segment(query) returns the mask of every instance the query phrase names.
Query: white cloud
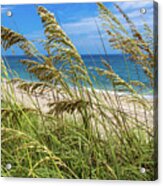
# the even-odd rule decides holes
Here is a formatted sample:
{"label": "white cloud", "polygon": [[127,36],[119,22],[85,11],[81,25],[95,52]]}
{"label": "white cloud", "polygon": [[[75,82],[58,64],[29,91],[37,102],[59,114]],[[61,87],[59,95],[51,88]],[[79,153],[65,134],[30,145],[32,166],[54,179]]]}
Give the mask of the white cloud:
{"label": "white cloud", "polygon": [[[84,18],[77,22],[72,22],[63,24],[62,26],[65,31],[70,35],[74,36],[79,35],[86,35],[86,37],[93,38],[97,38],[98,32],[97,27],[95,23],[95,19],[98,24],[102,33],[102,36],[106,36],[106,34],[104,32],[102,27],[101,26],[101,22],[99,18],[97,17],[86,17],[88,18]],[[153,23],[153,8],[149,8],[146,14],[147,15],[142,15],[138,9],[134,10],[127,13],[128,16],[140,30],[144,23],[144,22],[148,24],[150,27]],[[120,21],[123,25],[125,27],[127,26],[128,28],[128,25],[122,15],[118,12],[115,15]]]}
{"label": "white cloud", "polygon": [[141,12],[136,10],[127,14],[128,16],[138,28],[138,29],[142,29],[141,28],[144,24],[145,23],[149,25],[150,26],[152,26],[153,22],[153,9],[151,8],[152,9],[148,9],[147,13],[143,15],[140,13]]}
{"label": "white cloud", "polygon": [[90,34],[96,32],[97,32],[97,28],[95,23],[95,19],[98,23],[99,19],[98,17],[86,17],[88,18],[84,18],[79,21],[80,22],[76,22],[66,23],[62,25],[62,26],[65,31],[68,30],[66,31],[70,34]]}
{"label": "white cloud", "polygon": [[42,39],[45,38],[43,30],[36,30],[32,32],[27,34],[24,34],[24,38],[25,37],[30,40],[38,39]]}
{"label": "white cloud", "polygon": [[125,11],[126,10],[141,9],[139,8],[149,7],[153,5],[153,1],[152,0],[148,1],[150,0],[144,1],[136,0],[138,1],[128,2],[120,2],[116,3],[121,7],[121,9]]}

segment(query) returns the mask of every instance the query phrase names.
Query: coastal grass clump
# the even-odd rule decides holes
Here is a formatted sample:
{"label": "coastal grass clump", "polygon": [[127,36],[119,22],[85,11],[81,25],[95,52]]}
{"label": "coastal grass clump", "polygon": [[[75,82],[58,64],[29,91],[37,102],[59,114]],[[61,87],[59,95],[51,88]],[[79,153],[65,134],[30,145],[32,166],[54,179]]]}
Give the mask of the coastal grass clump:
{"label": "coastal grass clump", "polygon": [[[153,127],[153,107],[154,109],[153,101],[146,98],[137,91],[136,86],[142,88],[145,86],[141,81],[133,80],[126,81],[119,76],[112,68],[109,61],[101,60],[105,68],[95,68],[96,72],[101,76],[106,76],[112,84],[113,88],[113,93],[103,90],[99,92],[93,86],[87,69],[83,61],[76,48],[63,30],[59,25],[53,14],[43,7],[37,7],[38,16],[40,16],[46,38],[42,43],[48,55],[44,55],[39,52],[34,45],[23,36],[2,25],[2,45],[5,51],[14,45],[18,45],[25,53],[29,58],[21,60],[20,63],[24,64],[28,72],[38,78],[39,82],[28,82],[19,78],[10,79],[5,65],[7,62],[5,58],[1,59],[2,69],[2,103],[1,116],[2,126],[1,130],[2,134],[2,176],[42,178],[81,179],[144,180],[154,180],[157,176],[157,163],[155,155],[155,131]],[[126,20],[131,30],[130,35],[128,32],[116,17],[102,4],[98,3],[101,18],[107,27],[106,31],[111,38],[112,47],[130,55],[134,63],[140,64],[150,81],[150,86],[154,85],[153,76],[155,63],[153,51],[131,21],[118,5],[115,5],[119,12]],[[11,171],[6,168],[7,162],[12,164]],[[145,168],[146,172],[142,173],[140,168]],[[127,94],[119,94],[120,91],[129,93]]]}
{"label": "coastal grass clump", "polygon": [[[86,128],[81,117],[76,120],[71,117],[60,117],[42,114],[42,117],[37,110],[30,109],[26,109],[14,103],[8,103],[2,102],[2,107],[7,109],[2,110],[2,176],[29,177],[53,177],[57,178],[100,179],[117,179],[150,180],[154,175],[153,168],[154,164],[153,160],[153,152],[154,146],[153,136],[147,134],[145,130],[137,128],[131,128],[130,130],[126,131],[119,127],[117,135],[114,134],[113,131],[109,130],[105,133],[99,133],[94,129]],[[12,170],[7,170],[5,166],[8,162],[12,164]],[[140,171],[141,167],[146,168],[146,173],[141,175]],[[43,115],[45,122],[41,120]]]}

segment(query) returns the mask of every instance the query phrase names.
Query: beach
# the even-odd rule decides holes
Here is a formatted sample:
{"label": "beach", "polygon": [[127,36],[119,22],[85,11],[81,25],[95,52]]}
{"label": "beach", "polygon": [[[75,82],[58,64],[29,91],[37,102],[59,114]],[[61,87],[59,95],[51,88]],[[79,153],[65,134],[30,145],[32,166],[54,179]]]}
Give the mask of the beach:
{"label": "beach", "polygon": [[[93,91],[89,88],[83,88],[83,93],[85,100],[86,100],[90,99],[90,95],[92,96],[91,100],[94,102],[94,109],[95,110],[91,109],[91,112],[96,112],[95,114],[99,115],[100,118],[100,113],[97,108],[96,105],[101,104],[102,107],[109,109],[109,108],[113,110],[118,111],[117,114],[121,112],[122,112],[128,115],[135,120],[135,116],[137,121],[142,122],[146,122],[147,126],[152,127],[153,127],[153,109],[151,109],[153,106],[153,100],[152,96],[145,96],[137,95],[136,97],[130,94],[120,92],[118,93],[112,91],[108,91],[96,89]],[[2,79],[1,85],[2,89],[2,100],[6,100],[8,96],[13,98],[15,102],[15,99],[17,103],[22,105],[26,108],[29,108],[38,110],[45,114],[49,113],[49,103],[57,102],[60,101],[71,100],[71,97],[63,93],[59,94],[57,93],[59,92],[54,89],[45,89],[40,95],[40,93],[36,91],[32,93],[28,93],[20,88],[19,87],[19,82],[15,82],[17,83],[10,81],[8,83],[6,79]],[[107,110],[106,116],[111,117],[112,117],[112,114]],[[100,99],[100,103],[95,99],[94,94]],[[144,104],[140,104],[138,100],[141,102],[142,98],[144,102]],[[76,93],[74,94],[74,98],[75,100]],[[75,91],[72,87],[72,92]],[[77,97],[79,96],[80,98],[79,91]],[[133,100],[135,99],[136,101]],[[143,109],[145,108],[146,110]],[[105,113],[105,108],[104,111]]]}

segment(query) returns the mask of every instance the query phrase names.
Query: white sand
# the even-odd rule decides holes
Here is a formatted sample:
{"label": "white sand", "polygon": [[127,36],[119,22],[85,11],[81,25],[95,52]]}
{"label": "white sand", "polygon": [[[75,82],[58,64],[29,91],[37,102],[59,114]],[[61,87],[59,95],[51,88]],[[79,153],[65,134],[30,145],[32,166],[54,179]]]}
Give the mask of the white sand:
{"label": "white sand", "polygon": [[[3,79],[1,83],[1,88],[2,92],[1,97],[2,100],[6,99],[10,99],[14,94],[14,100],[15,98],[18,103],[25,105],[24,106],[28,108],[40,109],[42,112],[47,113],[49,110],[48,103],[60,100],[66,100],[67,96],[63,94],[58,95],[56,90],[47,90],[42,93],[44,94],[39,95],[33,94],[29,94],[19,88],[18,87],[18,83],[7,83],[5,79]],[[98,90],[95,90],[95,91],[102,102],[99,104],[103,103],[101,104],[108,106],[110,105],[110,108],[124,112],[135,118],[135,114],[137,118],[137,119],[143,122],[147,117],[149,125],[153,124],[153,111],[150,107],[152,108],[153,100],[151,97],[145,100],[147,101],[149,106],[149,110],[144,110],[144,109],[141,104],[135,103],[130,103],[125,100],[130,99],[132,99],[132,96],[124,93],[116,94],[115,96],[114,92]],[[93,95],[93,94],[90,89],[88,90],[87,88],[87,93],[89,90],[89,93]],[[6,93],[8,93],[8,97],[6,97]],[[111,116],[109,112],[107,116]],[[87,96],[87,94],[84,95]],[[91,99],[94,100],[96,99]]]}

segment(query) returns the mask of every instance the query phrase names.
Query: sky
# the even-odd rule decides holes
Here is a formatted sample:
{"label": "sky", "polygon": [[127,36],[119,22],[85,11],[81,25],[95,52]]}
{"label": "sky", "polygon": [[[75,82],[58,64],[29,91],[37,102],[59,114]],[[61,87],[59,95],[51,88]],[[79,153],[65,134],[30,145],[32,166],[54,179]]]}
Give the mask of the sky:
{"label": "sky", "polygon": [[[60,24],[63,29],[67,34],[70,38],[76,47],[80,54],[104,54],[104,52],[95,21],[96,21],[102,34],[102,37],[108,54],[116,54],[120,53],[120,52],[111,48],[108,41],[109,38],[101,24],[99,17],[99,13],[97,5],[94,3],[70,3],[66,4],[41,4],[51,12],[55,14],[57,20]],[[43,32],[43,28],[40,17],[37,15],[36,5],[5,5],[1,7],[1,15],[2,25],[22,34],[29,40],[44,39],[45,37]],[[136,2],[131,2],[119,2],[117,3],[121,8],[129,17],[135,24],[140,32],[142,32],[143,20],[152,28],[153,22],[153,1],[142,1]],[[103,4],[127,27],[127,25],[124,19],[120,14],[115,7],[113,3],[108,2]],[[23,53],[21,50],[14,46],[14,50],[17,55],[22,55]],[[36,43],[36,47],[41,51],[39,52],[45,53],[44,49],[39,45],[41,44]],[[146,14],[141,14],[140,11],[141,8],[146,8]],[[13,16],[9,17],[7,16],[7,11],[11,11]],[[12,51],[8,50],[4,55],[12,55]]]}

